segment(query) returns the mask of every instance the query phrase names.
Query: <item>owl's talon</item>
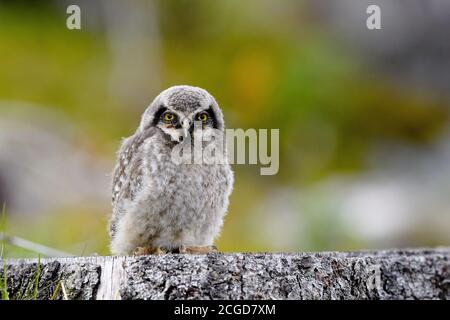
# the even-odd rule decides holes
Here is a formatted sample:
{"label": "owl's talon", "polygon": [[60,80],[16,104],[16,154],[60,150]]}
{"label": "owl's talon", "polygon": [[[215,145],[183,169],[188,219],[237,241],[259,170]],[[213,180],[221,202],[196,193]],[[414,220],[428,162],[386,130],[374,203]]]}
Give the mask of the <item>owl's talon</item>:
{"label": "owl's talon", "polygon": [[133,253],[135,255],[152,255],[150,254],[158,255],[166,253],[159,247],[155,247],[157,248],[147,246],[147,247],[137,247]]}
{"label": "owl's talon", "polygon": [[202,246],[197,246],[185,247],[183,246],[179,248],[179,253],[182,254],[206,254],[208,253],[217,252],[217,248],[214,246],[206,246],[200,247]]}

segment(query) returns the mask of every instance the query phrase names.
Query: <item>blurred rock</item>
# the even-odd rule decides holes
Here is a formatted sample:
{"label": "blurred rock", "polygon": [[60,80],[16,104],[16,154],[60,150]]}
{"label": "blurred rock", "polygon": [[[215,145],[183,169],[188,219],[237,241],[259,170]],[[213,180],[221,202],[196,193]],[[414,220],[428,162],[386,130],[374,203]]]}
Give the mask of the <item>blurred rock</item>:
{"label": "blurred rock", "polygon": [[[379,70],[388,74],[406,87],[411,86],[428,90],[450,97],[450,40],[448,32],[450,28],[450,0],[370,0],[314,1],[310,0],[308,3],[319,20],[334,36],[352,50],[359,53],[363,59]],[[369,5],[379,5],[381,10],[381,30],[368,30],[366,26],[366,20],[368,16],[366,10]]]}
{"label": "blurred rock", "polygon": [[31,214],[46,213],[61,207],[72,206],[84,206],[88,204],[108,204],[109,186],[109,179],[108,174],[111,169],[105,160],[94,158],[72,141],[69,133],[72,126],[69,122],[59,117],[47,118],[48,114],[40,110],[33,112],[26,112],[26,117],[7,116],[2,114],[0,118],[0,203],[6,202],[8,213],[21,214]]}
{"label": "blurred rock", "polygon": [[267,247],[277,251],[296,250],[340,250],[350,246],[372,248],[414,246],[428,246],[445,245],[450,242],[450,138],[449,131],[436,143],[421,147],[400,143],[396,144],[384,142],[374,149],[368,163],[368,169],[361,173],[331,175],[316,183],[300,189],[274,188],[251,210],[250,221],[259,220],[260,226],[255,233]]}
{"label": "blurred rock", "polygon": [[385,143],[376,149],[371,160],[372,164],[372,170],[357,177],[335,181],[334,189],[340,199],[337,207],[349,229],[354,231],[357,235],[380,246],[388,244],[403,245],[441,245],[450,242],[450,213],[448,209],[450,205],[450,132],[434,144],[423,147],[409,146],[402,144]]}

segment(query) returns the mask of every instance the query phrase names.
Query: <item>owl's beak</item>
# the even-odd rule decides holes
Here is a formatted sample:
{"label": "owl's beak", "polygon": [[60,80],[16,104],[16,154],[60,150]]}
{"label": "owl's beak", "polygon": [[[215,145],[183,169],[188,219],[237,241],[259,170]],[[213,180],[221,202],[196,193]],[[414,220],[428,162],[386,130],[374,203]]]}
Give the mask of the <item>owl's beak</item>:
{"label": "owl's beak", "polygon": [[191,125],[190,121],[188,119],[184,119],[182,122],[182,127],[183,135],[184,139],[185,137],[186,139],[189,134],[190,129]]}

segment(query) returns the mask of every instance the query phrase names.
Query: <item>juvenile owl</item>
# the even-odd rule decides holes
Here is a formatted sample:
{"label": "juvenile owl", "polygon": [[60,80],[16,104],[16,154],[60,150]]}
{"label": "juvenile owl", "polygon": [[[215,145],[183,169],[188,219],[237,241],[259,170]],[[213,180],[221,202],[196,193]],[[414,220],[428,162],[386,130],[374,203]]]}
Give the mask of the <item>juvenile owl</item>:
{"label": "juvenile owl", "polygon": [[[233,183],[233,174],[226,158],[226,145],[219,139],[211,139],[209,144],[203,141],[196,145],[198,137],[197,132],[224,132],[224,122],[222,112],[214,98],[204,89],[188,86],[174,86],[164,91],[157,96],[143,114],[140,125],[134,135],[124,140],[118,153],[117,163],[113,175],[112,203],[113,209],[110,225],[111,249],[112,253],[122,255],[159,253],[163,252],[204,253],[213,250],[213,241],[220,231],[228,205]],[[197,145],[203,148],[212,143],[222,144],[218,150],[223,150],[224,156],[221,162],[209,163],[194,161],[174,161],[174,148],[182,148]]]}

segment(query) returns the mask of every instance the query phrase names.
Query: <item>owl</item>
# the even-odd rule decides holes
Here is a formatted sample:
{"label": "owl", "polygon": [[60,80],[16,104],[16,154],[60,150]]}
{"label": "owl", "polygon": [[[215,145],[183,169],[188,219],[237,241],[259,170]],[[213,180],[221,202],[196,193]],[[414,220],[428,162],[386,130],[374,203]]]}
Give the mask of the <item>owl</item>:
{"label": "owl", "polygon": [[[187,161],[179,162],[173,160],[174,148],[195,145],[198,130],[205,132],[212,129],[223,133],[225,129],[222,111],[213,97],[205,89],[189,86],[174,86],[160,93],[143,113],[139,127],[133,135],[124,139],[119,151],[113,175],[112,198],[112,214],[109,226],[111,253],[119,255],[163,253],[168,252],[191,253],[206,253],[214,250],[213,242],[220,232],[228,206],[233,184],[233,173],[225,156],[222,162],[209,164],[202,162]],[[211,143],[223,143],[218,139],[213,139]],[[226,156],[226,143],[222,148]],[[203,141],[200,146],[205,146]]]}

